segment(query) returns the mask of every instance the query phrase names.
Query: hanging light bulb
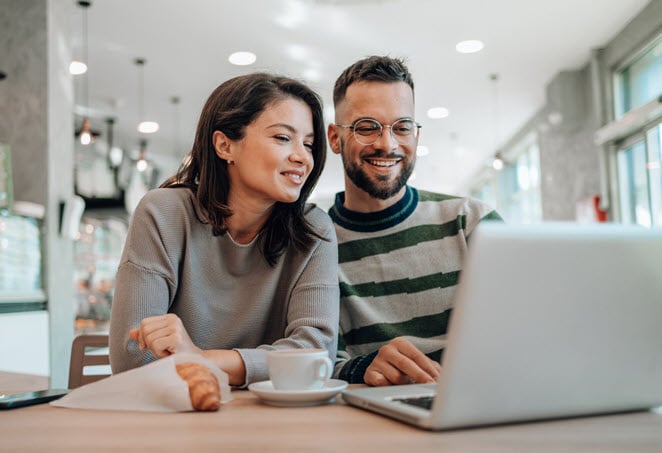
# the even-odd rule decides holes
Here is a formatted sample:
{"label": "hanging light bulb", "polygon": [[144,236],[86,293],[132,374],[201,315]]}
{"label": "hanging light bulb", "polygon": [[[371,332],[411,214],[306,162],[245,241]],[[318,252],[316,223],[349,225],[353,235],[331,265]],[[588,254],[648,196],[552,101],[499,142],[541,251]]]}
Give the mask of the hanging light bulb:
{"label": "hanging light bulb", "polygon": [[79,136],[80,142],[83,145],[89,145],[92,141],[92,134],[90,128],[90,123],[89,119],[85,118],[84,118]]}
{"label": "hanging light bulb", "polygon": [[143,172],[147,169],[148,165],[148,163],[145,157],[146,151],[147,141],[143,139],[143,140],[140,141],[140,145],[139,158],[136,162],[136,168],[139,172]]}
{"label": "hanging light bulb", "polygon": [[175,155],[180,155],[179,134],[180,130],[179,125],[179,112],[180,96],[173,96],[169,99],[174,107],[173,110],[173,114],[172,141]]}
{"label": "hanging light bulb", "polygon": [[140,71],[139,80],[139,117],[140,121],[136,129],[141,133],[149,134],[150,133],[156,133],[159,129],[159,125],[157,122],[144,120],[144,66],[147,61],[143,58],[135,58],[135,64],[139,67]]}
{"label": "hanging light bulb", "polygon": [[494,170],[498,171],[502,170],[504,166],[504,162],[500,152],[497,152],[492,162],[492,166]]}
{"label": "hanging light bulb", "polygon": [[497,171],[501,171],[504,166],[504,161],[501,153],[498,149],[499,135],[499,105],[498,88],[497,84],[499,79],[499,75],[495,73],[489,75],[489,79],[493,82],[494,88],[494,135],[494,149],[497,150],[491,164],[492,168]]}
{"label": "hanging light bulb", "polygon": [[[72,61],[69,69],[71,74],[76,75],[84,75],[82,80],[83,86],[83,95],[85,107],[89,109],[89,85],[87,72],[88,68],[88,20],[87,16],[89,7],[91,6],[91,2],[82,0],[77,3],[82,9],[82,51],[83,61]],[[89,118],[86,115],[83,119],[81,129],[76,133],[81,144],[86,146],[94,141],[94,135],[91,129]]]}
{"label": "hanging light bulb", "polygon": [[114,145],[114,141],[113,127],[115,122],[115,118],[110,117],[106,119],[107,127],[107,162],[110,169],[117,169],[121,164],[124,154],[122,149]]}
{"label": "hanging light bulb", "polygon": [[82,43],[83,55],[82,61],[77,60],[71,61],[69,68],[70,74],[75,75],[81,75],[86,73],[88,68],[87,63],[87,10],[91,5],[91,1],[84,1],[82,0],[77,2],[79,6],[83,9],[82,32]]}

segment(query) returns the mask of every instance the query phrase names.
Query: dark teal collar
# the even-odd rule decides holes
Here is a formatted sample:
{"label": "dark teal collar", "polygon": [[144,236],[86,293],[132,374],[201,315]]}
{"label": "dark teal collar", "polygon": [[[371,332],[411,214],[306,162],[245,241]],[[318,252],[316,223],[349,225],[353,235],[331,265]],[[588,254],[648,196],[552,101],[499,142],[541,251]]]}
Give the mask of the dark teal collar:
{"label": "dark teal collar", "polygon": [[334,223],[339,225],[348,230],[359,232],[373,232],[383,230],[394,226],[400,223],[406,219],[415,211],[419,199],[418,192],[415,188],[406,185],[406,190],[403,198],[393,205],[386,209],[378,212],[366,213],[355,212],[347,209],[343,206],[345,198],[345,192],[341,192],[336,194],[335,202],[328,212]]}

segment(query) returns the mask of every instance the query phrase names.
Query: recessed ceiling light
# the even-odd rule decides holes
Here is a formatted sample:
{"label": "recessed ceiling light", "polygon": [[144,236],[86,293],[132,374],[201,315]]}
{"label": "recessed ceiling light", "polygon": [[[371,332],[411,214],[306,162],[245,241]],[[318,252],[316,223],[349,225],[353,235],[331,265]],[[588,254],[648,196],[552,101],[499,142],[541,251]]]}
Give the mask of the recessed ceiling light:
{"label": "recessed ceiling light", "polygon": [[416,152],[417,156],[425,156],[429,154],[429,149],[427,146],[423,145],[419,145],[418,147],[417,145],[417,150]]}
{"label": "recessed ceiling light", "polygon": [[320,71],[314,68],[308,68],[302,72],[302,77],[306,80],[310,82],[317,82],[321,80],[321,75]]}
{"label": "recessed ceiling light", "polygon": [[256,56],[254,53],[245,51],[240,51],[234,53],[229,56],[228,61],[233,64],[237,65],[242,66],[253,64],[256,60]]}
{"label": "recessed ceiling light", "polygon": [[75,75],[79,75],[83,74],[87,72],[87,65],[83,62],[77,61],[73,61],[70,63],[69,70],[70,74]]}
{"label": "recessed ceiling light", "polygon": [[449,111],[447,108],[443,107],[434,107],[427,110],[427,116],[432,119],[438,119],[445,118],[449,116]]}
{"label": "recessed ceiling light", "polygon": [[306,59],[307,53],[306,48],[302,45],[297,44],[293,44],[287,47],[287,52],[291,58],[297,61],[302,61]]}
{"label": "recessed ceiling light", "polygon": [[484,47],[484,43],[479,40],[466,40],[459,42],[456,46],[456,50],[460,53],[475,53],[481,51]]}
{"label": "recessed ceiling light", "polygon": [[157,122],[151,121],[143,121],[139,123],[138,128],[137,128],[139,132],[148,134],[157,132],[159,129],[159,125]]}

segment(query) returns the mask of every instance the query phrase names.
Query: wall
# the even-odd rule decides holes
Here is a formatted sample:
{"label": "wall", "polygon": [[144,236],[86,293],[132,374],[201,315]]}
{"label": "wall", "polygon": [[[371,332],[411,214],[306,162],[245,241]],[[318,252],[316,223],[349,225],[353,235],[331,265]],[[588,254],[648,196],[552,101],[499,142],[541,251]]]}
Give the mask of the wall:
{"label": "wall", "polygon": [[15,199],[37,203],[46,207],[43,229],[44,284],[47,296],[50,334],[50,358],[51,386],[66,386],[69,357],[74,325],[73,296],[73,243],[59,235],[59,203],[73,196],[73,83],[68,71],[71,55],[69,29],[75,5],[74,1],[48,0],[2,0],[2,14],[0,18],[0,69],[8,75],[0,84],[0,140],[11,146]]}
{"label": "wall", "polygon": [[588,66],[579,71],[564,71],[557,75],[547,87],[547,108],[543,116],[544,120],[538,124],[541,170],[541,191],[543,220],[559,220],[563,221],[575,219],[575,204],[580,199],[600,193],[599,155],[600,149],[593,142],[593,136],[597,123],[597,117],[593,105],[591,93],[591,80],[588,73]]}

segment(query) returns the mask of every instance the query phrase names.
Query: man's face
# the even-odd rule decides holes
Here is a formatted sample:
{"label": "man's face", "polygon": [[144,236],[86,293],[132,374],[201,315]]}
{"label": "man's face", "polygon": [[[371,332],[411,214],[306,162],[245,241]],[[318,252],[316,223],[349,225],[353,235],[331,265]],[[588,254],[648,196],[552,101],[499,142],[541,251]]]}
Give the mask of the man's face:
{"label": "man's face", "polygon": [[[342,156],[346,177],[346,185],[351,184],[375,198],[386,200],[401,193],[414,168],[416,156],[417,135],[401,136],[393,133],[391,127],[383,127],[381,134],[374,143],[366,145],[358,141],[353,129],[337,125],[354,125],[357,120],[362,119],[375,120],[385,126],[389,126],[399,120],[414,118],[414,100],[411,88],[404,82],[385,83],[385,82],[362,81],[349,86],[344,100],[336,106],[336,124],[329,127],[329,141],[334,152]],[[372,140],[361,139],[364,143]],[[348,185],[347,190],[352,190]]]}

